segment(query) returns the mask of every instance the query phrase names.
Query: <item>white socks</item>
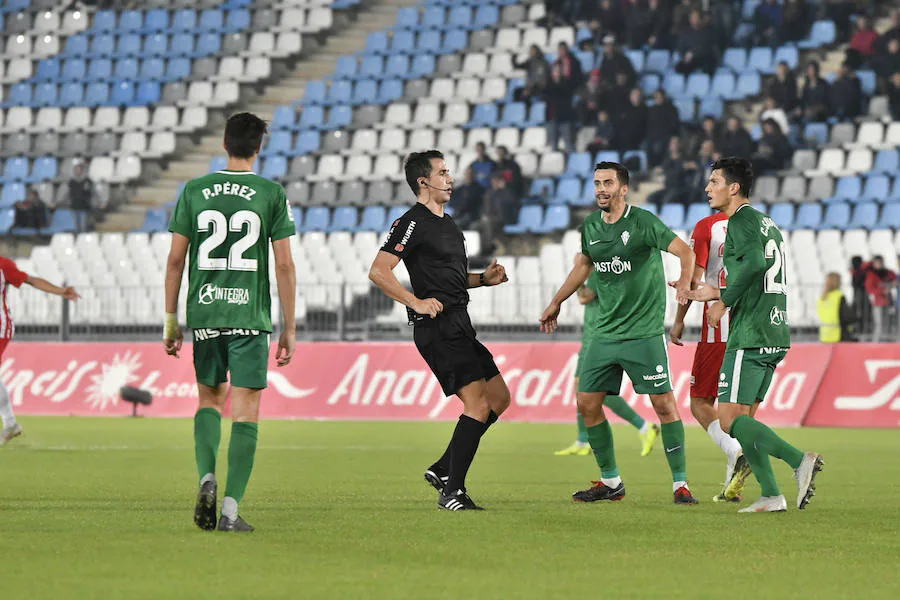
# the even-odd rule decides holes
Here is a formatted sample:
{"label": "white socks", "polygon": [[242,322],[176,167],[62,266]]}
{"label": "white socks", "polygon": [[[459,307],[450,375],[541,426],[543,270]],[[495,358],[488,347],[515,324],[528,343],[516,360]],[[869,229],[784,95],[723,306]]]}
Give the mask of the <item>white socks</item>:
{"label": "white socks", "polygon": [[729,462],[733,463],[742,450],[739,442],[724,432],[721,427],[719,419],[712,421],[707,429],[707,433],[729,458]]}
{"label": "white socks", "polygon": [[214,473],[208,473],[202,477],[200,481],[201,486],[209,481],[211,481],[217,484],[216,478]]}
{"label": "white socks", "polygon": [[622,484],[621,476],[617,476],[612,478],[601,478],[601,482],[606,486],[612,489],[617,487]]}
{"label": "white socks", "polygon": [[238,505],[237,501],[233,498],[226,496],[223,500],[221,514],[230,520],[235,520],[238,515]]}
{"label": "white socks", "polygon": [[0,383],[0,418],[2,418],[2,424],[4,428],[8,428],[14,426],[16,422],[7,388],[1,381]]}
{"label": "white socks", "polygon": [[673,483],[673,493],[679,491],[677,490],[683,487],[687,488],[689,486],[688,485],[687,481],[676,481],[674,482]]}
{"label": "white socks", "polygon": [[646,434],[648,432],[650,428],[650,424],[649,422],[645,420],[643,424],[639,429],[639,433],[642,435]]}

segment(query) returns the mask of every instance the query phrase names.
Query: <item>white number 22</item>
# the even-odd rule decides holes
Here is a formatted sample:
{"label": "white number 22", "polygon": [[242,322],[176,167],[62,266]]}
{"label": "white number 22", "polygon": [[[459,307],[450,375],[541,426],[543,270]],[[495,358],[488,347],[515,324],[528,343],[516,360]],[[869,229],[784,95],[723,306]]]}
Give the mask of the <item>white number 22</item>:
{"label": "white number 22", "polygon": [[[786,271],[785,248],[784,242],[779,245],[775,240],[771,239],[766,243],[765,250],[765,257],[774,259],[772,266],[766,271],[764,289],[765,293],[774,294],[782,294],[786,295],[788,291]],[[780,274],[780,282],[777,281]]]}
{"label": "white number 22", "polygon": [[[261,222],[259,216],[252,211],[242,210],[233,214],[227,222],[224,214],[215,210],[204,210],[198,216],[198,231],[203,232],[211,231],[210,235],[198,247],[197,265],[199,270],[224,270],[257,271],[257,260],[244,258],[243,254],[258,241],[261,229]],[[226,239],[228,231],[235,232],[242,232],[246,224],[248,229],[244,236],[232,244],[228,254],[228,258],[210,258],[210,253],[221,245]]]}

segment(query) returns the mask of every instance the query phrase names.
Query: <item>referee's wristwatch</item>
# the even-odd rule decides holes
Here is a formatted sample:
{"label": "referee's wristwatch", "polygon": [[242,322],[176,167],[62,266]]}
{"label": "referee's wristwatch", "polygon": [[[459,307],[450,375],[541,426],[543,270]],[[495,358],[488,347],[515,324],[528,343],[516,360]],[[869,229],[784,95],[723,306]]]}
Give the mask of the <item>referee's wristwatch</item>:
{"label": "referee's wristwatch", "polygon": [[481,286],[487,286],[490,285],[486,282],[485,277],[485,272],[481,272],[479,275],[479,282]]}

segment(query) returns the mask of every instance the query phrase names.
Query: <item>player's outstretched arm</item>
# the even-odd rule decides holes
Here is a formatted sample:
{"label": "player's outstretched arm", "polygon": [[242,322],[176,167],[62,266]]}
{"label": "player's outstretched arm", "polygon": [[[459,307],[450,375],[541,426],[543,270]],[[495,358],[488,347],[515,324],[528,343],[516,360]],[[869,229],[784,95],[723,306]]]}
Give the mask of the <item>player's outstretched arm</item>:
{"label": "player's outstretched arm", "polygon": [[173,232],[170,250],[167,260],[165,278],[165,311],[163,341],[167,354],[177,357],[183,343],[183,334],[177,322],[177,307],[186,256],[189,245],[189,238],[181,234]]}
{"label": "player's outstretched arm", "polygon": [[679,304],[682,305],[687,303],[695,269],[696,255],[689,245],[679,238],[675,237],[668,246],[667,252],[676,256],[680,262],[680,278],[675,286],[676,292],[676,298]]}
{"label": "player's outstretched arm", "polygon": [[[670,339],[673,344],[683,346],[681,339],[683,335],[685,325],[684,320],[691,303],[690,296],[688,300],[685,304],[678,304],[674,324],[670,331]],[[691,291],[695,290],[699,286],[704,274],[703,267],[695,265],[694,272],[691,283]],[[677,284],[677,282],[673,282],[673,287]]]}
{"label": "player's outstretched arm", "polygon": [[495,258],[483,273],[467,273],[467,287],[472,288],[484,286],[494,286],[509,281],[504,266],[500,265]]}
{"label": "player's outstretched arm", "polygon": [[410,308],[420,315],[428,315],[434,318],[443,310],[443,306],[436,298],[419,299],[405,288],[394,275],[393,270],[399,262],[400,258],[388,252],[379,251],[370,268],[369,279],[390,298]]}
{"label": "player's outstretched arm", "polygon": [[276,282],[283,315],[284,327],[279,339],[276,357],[276,365],[283,366],[289,364],[295,351],[296,343],[296,319],[295,314],[296,280],[295,265],[292,258],[290,247],[290,238],[286,237],[273,241]]}
{"label": "player's outstretched arm", "polygon": [[584,285],[591,273],[593,266],[589,257],[583,254],[579,254],[574,265],[565,281],[559,289],[539,319],[541,326],[541,331],[549,334],[555,332],[557,328],[557,319],[563,302]]}
{"label": "player's outstretched arm", "polygon": [[72,286],[63,287],[57,286],[40,277],[28,276],[24,282],[43,292],[60,296],[68,300],[76,301],[81,297]]}

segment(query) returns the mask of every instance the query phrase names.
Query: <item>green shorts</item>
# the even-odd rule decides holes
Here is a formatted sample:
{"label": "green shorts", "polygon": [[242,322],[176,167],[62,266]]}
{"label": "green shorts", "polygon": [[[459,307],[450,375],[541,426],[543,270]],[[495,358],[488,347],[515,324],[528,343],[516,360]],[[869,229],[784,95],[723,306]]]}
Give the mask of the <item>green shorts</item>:
{"label": "green shorts", "polygon": [[721,368],[718,385],[718,402],[723,403],[734,403],[750,405],[763,400],[771,383],[776,366],[784,359],[787,353],[787,348],[774,347],[776,348],[762,348],[727,350]]}
{"label": "green shorts", "polygon": [[580,356],[580,367],[576,372],[579,377],[579,391],[590,393],[603,392],[619,395],[622,381],[623,371],[627,373],[632,382],[634,390],[639,394],[660,394],[672,391],[669,369],[669,363],[665,335],[660,335],[649,338],[622,341],[592,340],[583,344]]}
{"label": "green shorts", "polygon": [[230,370],[232,386],[254,389],[263,389],[267,387],[267,376],[269,345],[269,332],[245,329],[194,329],[193,358],[197,383],[213,387],[228,381],[228,374]]}

